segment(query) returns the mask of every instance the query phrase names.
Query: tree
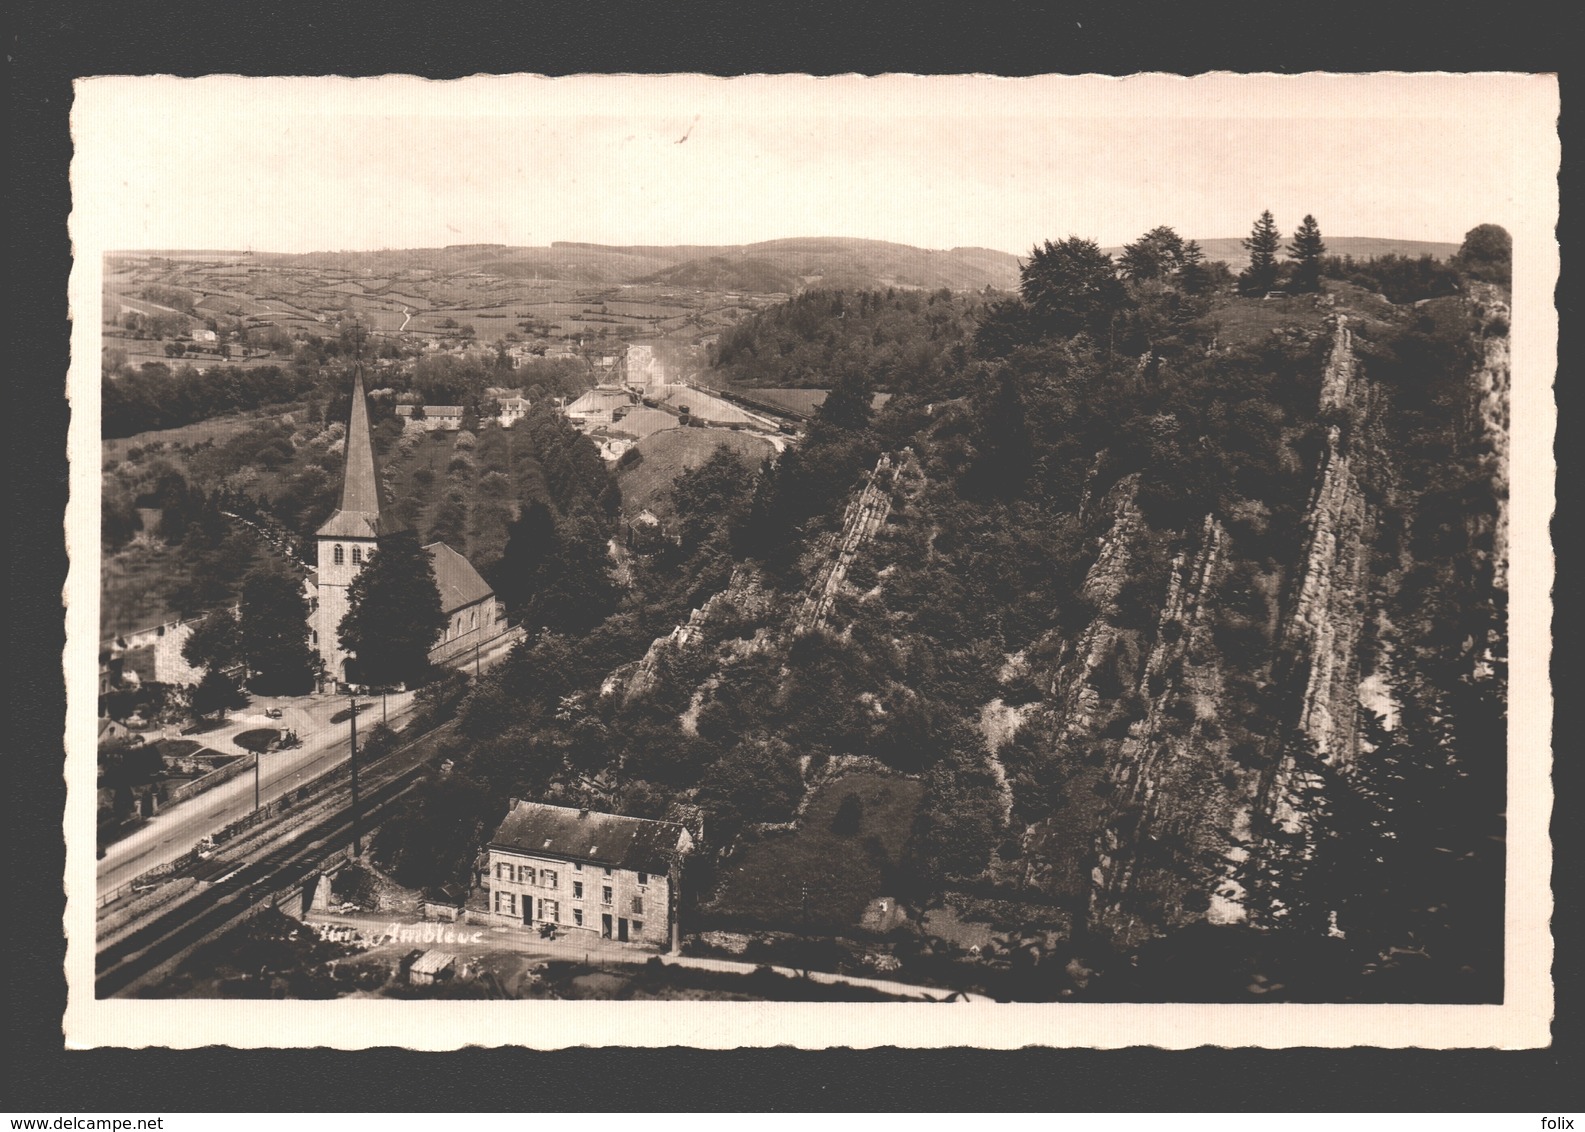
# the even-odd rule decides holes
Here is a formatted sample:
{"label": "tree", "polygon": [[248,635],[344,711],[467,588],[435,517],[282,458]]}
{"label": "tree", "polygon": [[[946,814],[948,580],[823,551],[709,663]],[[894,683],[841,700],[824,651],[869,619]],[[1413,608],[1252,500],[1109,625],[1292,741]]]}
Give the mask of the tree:
{"label": "tree", "polygon": [[1321,269],[1321,257],[1326,251],[1317,222],[1313,216],[1306,214],[1287,249],[1289,256],[1297,262],[1294,290],[1312,292],[1319,290]]}
{"label": "tree", "polygon": [[261,567],[250,572],[243,581],[240,604],[241,614],[237,624],[238,651],[250,670],[249,685],[253,690],[266,694],[303,694],[312,688],[316,659],[309,645],[308,604],[299,580],[279,568]]}
{"label": "tree", "polygon": [[224,671],[234,666],[241,657],[239,626],[237,618],[228,606],[220,606],[210,612],[200,624],[194,628],[182,647],[182,657],[188,664],[212,670]]}
{"label": "tree", "polygon": [[1262,212],[1252,228],[1251,235],[1241,242],[1250,255],[1250,265],[1239,275],[1239,288],[1241,293],[1247,295],[1263,294],[1272,288],[1277,278],[1277,265],[1276,258],[1280,245],[1281,237],[1270,210]]}
{"label": "tree", "polygon": [[1512,237],[1503,227],[1492,224],[1481,224],[1467,232],[1454,264],[1473,277],[1505,286],[1511,285]]}
{"label": "tree", "polygon": [[241,707],[247,702],[233,679],[221,671],[209,670],[192,692],[191,703],[193,711],[202,718],[218,713],[223,722],[226,709]]}
{"label": "tree", "polygon": [[1125,277],[1135,281],[1165,279],[1177,273],[1185,262],[1185,245],[1183,240],[1170,226],[1159,226],[1150,230],[1133,243],[1126,245],[1118,263]]}
{"label": "tree", "polygon": [[1186,294],[1196,295],[1204,293],[1211,285],[1211,275],[1206,266],[1204,253],[1197,241],[1191,240],[1183,245],[1182,264],[1179,273],[1179,285]]}
{"label": "tree", "polygon": [[380,538],[377,550],[348,587],[349,610],[338,628],[340,645],[355,657],[358,680],[375,684],[420,683],[429,666],[428,653],[447,623],[431,561],[412,531],[404,530]]}
{"label": "tree", "polygon": [[1098,337],[1106,331],[1113,315],[1126,304],[1126,293],[1112,260],[1093,240],[1070,237],[1056,244],[1047,241],[1033,249],[1030,260],[1021,269],[1020,292],[1040,329],[1047,335],[1071,336],[1085,330]]}

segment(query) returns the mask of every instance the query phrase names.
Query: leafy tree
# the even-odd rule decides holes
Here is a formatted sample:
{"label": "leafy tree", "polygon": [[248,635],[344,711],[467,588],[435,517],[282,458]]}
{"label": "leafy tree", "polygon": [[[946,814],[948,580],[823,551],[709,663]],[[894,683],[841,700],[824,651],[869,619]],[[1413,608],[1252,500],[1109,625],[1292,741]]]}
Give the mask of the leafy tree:
{"label": "leafy tree", "polygon": [[1271,289],[1276,281],[1278,270],[1276,257],[1281,243],[1281,236],[1270,210],[1262,212],[1252,228],[1251,235],[1242,242],[1250,257],[1249,266],[1239,275],[1239,288],[1241,293],[1247,295],[1263,294]]}
{"label": "leafy tree", "polygon": [[1124,276],[1133,281],[1141,281],[1170,278],[1181,270],[1185,262],[1186,247],[1181,237],[1169,226],[1159,226],[1152,229],[1133,243],[1126,245],[1123,253],[1118,262]]}
{"label": "leafy tree", "polygon": [[237,651],[250,669],[249,687],[264,694],[300,694],[310,689],[317,660],[309,645],[308,604],[299,581],[283,570],[264,566],[249,573],[243,582],[237,631]]}
{"label": "leafy tree", "polygon": [[241,656],[241,643],[238,621],[230,606],[220,606],[210,612],[200,624],[194,628],[182,647],[182,655],[188,664],[213,670],[225,670],[235,665]]}
{"label": "leafy tree", "polygon": [[239,708],[247,702],[234,679],[222,672],[213,669],[208,671],[192,692],[191,703],[193,711],[200,717],[207,717],[218,713],[223,722],[227,709]]}
{"label": "leafy tree", "polygon": [[1294,234],[1292,243],[1288,245],[1288,253],[1296,262],[1294,285],[1295,290],[1306,292],[1319,291],[1321,268],[1321,258],[1326,251],[1318,224],[1313,216],[1307,214]]}
{"label": "leafy tree", "polygon": [[428,653],[447,623],[431,561],[410,529],[383,536],[376,551],[348,588],[349,610],[338,628],[340,645],[354,656],[360,681],[376,684],[419,683],[429,668]]}
{"label": "leafy tree", "polygon": [[1473,277],[1505,286],[1511,286],[1512,254],[1512,237],[1505,229],[1495,224],[1482,224],[1468,231],[1454,261],[1458,267]]}
{"label": "leafy tree", "polygon": [[860,430],[868,426],[871,415],[872,385],[862,371],[853,371],[839,378],[824,402],[820,406],[815,417],[819,421],[843,429]]}
{"label": "leafy tree", "polygon": [[1021,272],[1020,292],[1040,330],[1049,335],[1068,337],[1086,330],[1099,339],[1109,327],[1112,316],[1124,307],[1127,296],[1112,259],[1093,240],[1071,237],[1054,244],[1048,240],[1035,248]]}

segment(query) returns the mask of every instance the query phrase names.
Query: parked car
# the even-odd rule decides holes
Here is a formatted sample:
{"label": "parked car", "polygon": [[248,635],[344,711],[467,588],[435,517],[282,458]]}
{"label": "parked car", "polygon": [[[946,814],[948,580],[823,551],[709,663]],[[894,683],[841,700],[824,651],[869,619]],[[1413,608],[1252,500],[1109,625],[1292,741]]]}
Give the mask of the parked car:
{"label": "parked car", "polygon": [[281,719],[283,716],[283,710],[277,707],[266,708],[265,714],[267,718],[274,719]]}

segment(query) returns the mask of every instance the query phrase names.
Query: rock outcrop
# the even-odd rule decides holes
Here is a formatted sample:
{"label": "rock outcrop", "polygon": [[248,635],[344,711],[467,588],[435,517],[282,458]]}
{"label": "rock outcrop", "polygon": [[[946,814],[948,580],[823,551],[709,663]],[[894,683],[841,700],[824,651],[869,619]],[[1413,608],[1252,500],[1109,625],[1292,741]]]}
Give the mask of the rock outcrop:
{"label": "rock outcrop", "polygon": [[[1358,644],[1365,623],[1368,582],[1368,547],[1373,518],[1340,425],[1330,425],[1318,480],[1308,508],[1305,557],[1284,641],[1294,658],[1303,686],[1297,724],[1326,762],[1347,764],[1358,754],[1359,663]],[[1356,375],[1352,338],[1344,316],[1339,316],[1334,347],[1324,374],[1320,398],[1322,414],[1364,404],[1368,397]]]}

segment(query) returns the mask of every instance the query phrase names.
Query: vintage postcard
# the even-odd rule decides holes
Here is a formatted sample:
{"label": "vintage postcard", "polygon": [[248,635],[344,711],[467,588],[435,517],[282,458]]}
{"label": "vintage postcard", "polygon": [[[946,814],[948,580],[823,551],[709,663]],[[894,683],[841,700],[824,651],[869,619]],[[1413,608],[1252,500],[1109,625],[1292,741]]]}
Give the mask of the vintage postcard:
{"label": "vintage postcard", "polygon": [[79,81],[73,110],[67,766],[67,1046],[1164,1046],[1538,1047],[1551,1041],[1550,614],[1559,143],[1556,77],[1513,73],[1199,76],[484,76],[464,80],[109,76]]}

